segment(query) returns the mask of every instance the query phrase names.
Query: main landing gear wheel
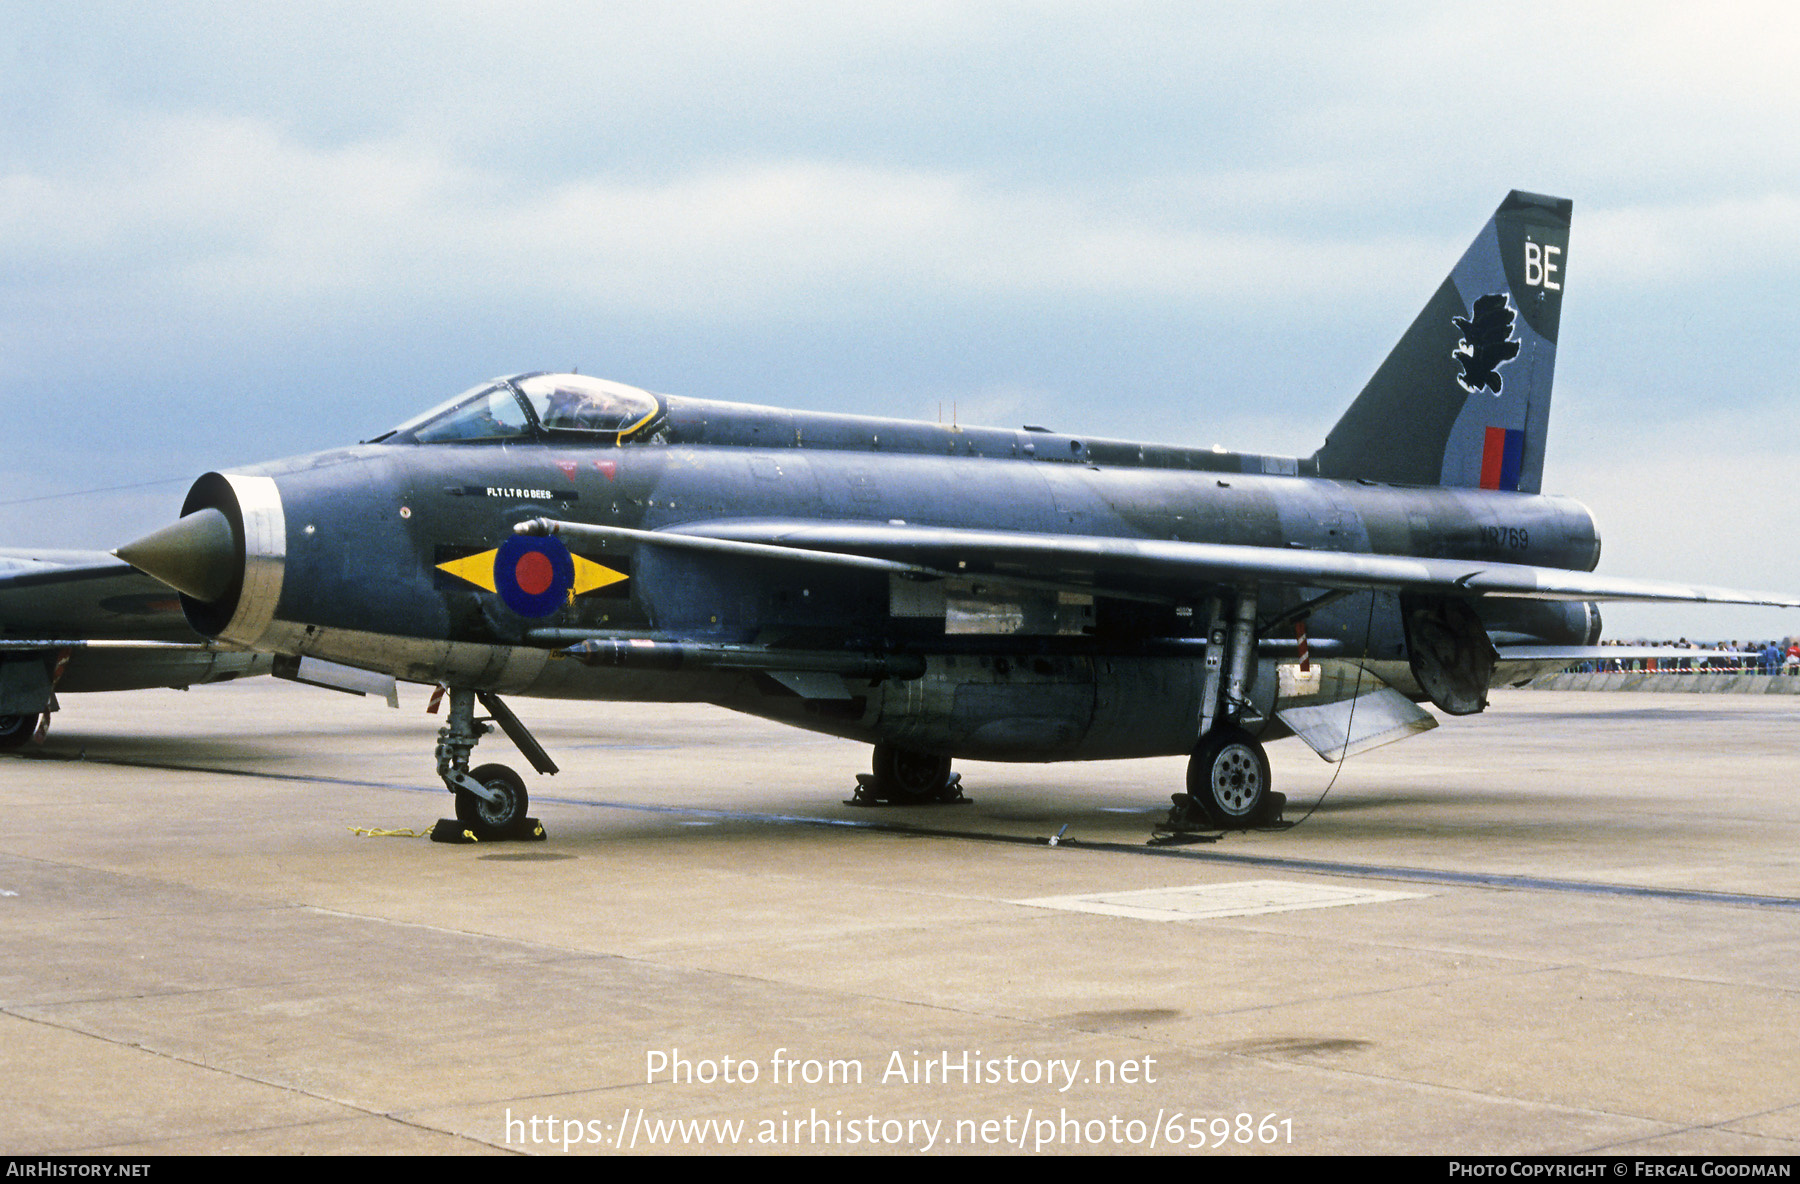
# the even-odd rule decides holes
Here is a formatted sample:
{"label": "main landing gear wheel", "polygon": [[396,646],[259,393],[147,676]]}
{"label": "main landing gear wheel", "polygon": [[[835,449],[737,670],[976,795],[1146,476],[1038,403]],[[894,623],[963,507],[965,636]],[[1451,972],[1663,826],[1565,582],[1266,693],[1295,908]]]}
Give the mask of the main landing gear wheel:
{"label": "main landing gear wheel", "polygon": [[1188,794],[1220,826],[1231,829],[1250,827],[1264,821],[1271,805],[1269,764],[1262,745],[1243,729],[1226,725],[1216,727],[1203,739],[1190,760],[1187,777]]}
{"label": "main landing gear wheel", "polygon": [[879,744],[874,747],[873,770],[876,790],[879,795],[895,803],[914,804],[940,800],[946,796],[952,783],[951,758]]}
{"label": "main landing gear wheel", "polygon": [[35,714],[9,715],[0,716],[0,750],[16,749],[27,743],[35,733],[42,714]]}
{"label": "main landing gear wheel", "polygon": [[481,839],[503,838],[523,833],[526,825],[529,803],[525,784],[518,774],[505,765],[489,764],[473,769],[468,776],[500,797],[497,802],[489,802],[466,790],[455,791],[455,804],[458,821],[465,824]]}

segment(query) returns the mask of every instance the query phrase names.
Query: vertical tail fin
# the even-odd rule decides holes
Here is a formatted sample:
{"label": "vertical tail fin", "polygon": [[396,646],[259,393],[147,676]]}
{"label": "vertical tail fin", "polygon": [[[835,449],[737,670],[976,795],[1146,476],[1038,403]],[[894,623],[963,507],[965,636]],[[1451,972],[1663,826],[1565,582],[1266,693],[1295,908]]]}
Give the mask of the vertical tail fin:
{"label": "vertical tail fin", "polygon": [[1321,477],[1540,492],[1572,202],[1513,190],[1312,458]]}

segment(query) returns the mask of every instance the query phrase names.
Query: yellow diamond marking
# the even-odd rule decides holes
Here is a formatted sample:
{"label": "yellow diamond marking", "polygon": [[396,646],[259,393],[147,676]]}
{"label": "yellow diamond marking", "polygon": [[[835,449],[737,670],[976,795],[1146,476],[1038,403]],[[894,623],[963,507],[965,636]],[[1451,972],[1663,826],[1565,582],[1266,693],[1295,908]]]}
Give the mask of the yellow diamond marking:
{"label": "yellow diamond marking", "polygon": [[625,574],[585,559],[578,555],[571,554],[575,576],[571,591],[573,595],[579,595],[620,582],[628,578]]}
{"label": "yellow diamond marking", "polygon": [[498,548],[439,564],[438,569],[491,592],[497,592],[494,569]]}

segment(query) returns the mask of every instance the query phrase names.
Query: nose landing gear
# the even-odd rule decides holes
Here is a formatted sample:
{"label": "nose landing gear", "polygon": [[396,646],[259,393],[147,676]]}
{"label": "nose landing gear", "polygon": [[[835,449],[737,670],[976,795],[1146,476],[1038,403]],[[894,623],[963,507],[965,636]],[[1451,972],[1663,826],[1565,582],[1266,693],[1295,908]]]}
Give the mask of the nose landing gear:
{"label": "nose landing gear", "polygon": [[[449,710],[446,724],[440,731],[436,750],[437,772],[455,798],[456,818],[480,840],[529,837],[542,832],[536,821],[528,816],[529,798],[523,779],[506,765],[490,764],[469,770],[470,753],[482,736],[499,726],[540,774],[553,774],[559,770],[541,746],[497,695],[456,687],[448,690]],[[478,720],[473,712],[478,699],[491,718]]]}

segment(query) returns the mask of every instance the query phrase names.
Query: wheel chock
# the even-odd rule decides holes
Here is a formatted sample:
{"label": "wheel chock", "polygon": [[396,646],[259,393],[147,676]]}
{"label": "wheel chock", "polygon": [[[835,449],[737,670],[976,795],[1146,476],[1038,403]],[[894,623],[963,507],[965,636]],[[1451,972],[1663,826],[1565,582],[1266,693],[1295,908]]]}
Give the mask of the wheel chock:
{"label": "wheel chock", "polygon": [[532,842],[546,841],[547,834],[539,820],[528,816],[519,830],[513,833],[498,835],[478,835],[471,824],[454,819],[439,819],[430,833],[431,842],[463,844],[481,842],[525,841]]}
{"label": "wheel chock", "polygon": [[877,789],[875,775],[868,773],[857,774],[852,799],[842,799],[843,805],[857,807],[961,805],[973,804],[973,800],[962,793],[960,772],[953,772],[942,792],[934,798],[917,801],[902,801],[883,794]]}
{"label": "wheel chock", "polygon": [[1172,806],[1166,819],[1153,828],[1150,844],[1158,846],[1198,842],[1215,842],[1229,829],[1256,830],[1274,830],[1287,829],[1281,820],[1287,799],[1283,793],[1271,791],[1258,819],[1242,827],[1224,828],[1214,820],[1201,804],[1190,795],[1181,793],[1171,795]]}

